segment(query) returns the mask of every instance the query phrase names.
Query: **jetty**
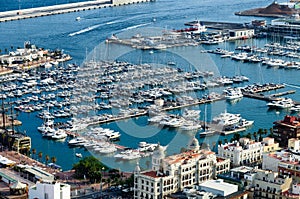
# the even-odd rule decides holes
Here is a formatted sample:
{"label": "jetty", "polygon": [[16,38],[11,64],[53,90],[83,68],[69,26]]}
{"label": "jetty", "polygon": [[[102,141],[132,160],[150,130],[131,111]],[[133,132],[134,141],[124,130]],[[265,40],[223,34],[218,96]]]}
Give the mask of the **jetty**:
{"label": "jetty", "polygon": [[146,2],[152,2],[156,0],[93,0],[95,1],[90,1],[74,3],[63,4],[50,6],[41,7],[24,9],[8,11],[4,12],[0,12],[0,22],[4,22],[17,20],[33,18],[53,15],[69,13],[73,12],[86,11],[86,10],[99,9],[109,7],[125,5]]}

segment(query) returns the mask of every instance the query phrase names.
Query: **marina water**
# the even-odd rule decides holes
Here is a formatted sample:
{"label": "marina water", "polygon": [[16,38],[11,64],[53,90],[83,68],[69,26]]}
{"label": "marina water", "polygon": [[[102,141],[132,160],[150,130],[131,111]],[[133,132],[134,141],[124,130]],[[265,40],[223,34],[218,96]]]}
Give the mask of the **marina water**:
{"label": "marina water", "polygon": [[[7,49],[23,47],[24,41],[30,41],[40,47],[52,49],[58,48],[71,55],[74,63],[81,64],[86,57],[98,56],[92,50],[113,34],[119,34],[145,28],[178,29],[184,27],[183,23],[197,19],[207,21],[248,22],[252,20],[263,18],[234,16],[233,12],[268,5],[273,1],[250,0],[246,2],[241,0],[230,0],[226,1],[220,0],[211,1],[207,0],[200,1],[194,0],[181,1],[171,0],[159,0],[154,3],[147,3],[79,12],[15,21],[0,23],[0,46],[2,53]],[[296,90],[296,94],[289,96],[300,102],[299,88],[300,84],[298,77],[299,70],[288,70],[268,68],[259,64],[243,63],[221,58],[217,55],[199,52],[204,49],[224,48],[228,50],[234,50],[237,45],[263,46],[266,42],[281,41],[274,38],[259,39],[241,40],[223,43],[215,46],[179,47],[175,49],[168,49],[167,52],[155,52],[151,56],[147,51],[143,52],[133,50],[132,54],[126,57],[127,60],[137,63],[151,61],[156,53],[165,54],[165,62],[170,61],[180,62],[173,53],[187,56],[196,55],[188,58],[200,65],[194,67],[200,67],[208,70],[214,69],[215,75],[233,76],[237,74],[242,74],[250,78],[249,84],[256,83],[285,83],[289,86],[281,90]],[[179,132],[175,129],[162,128],[148,124],[146,115],[138,118],[102,125],[118,131],[122,134],[119,144],[124,146],[136,148],[141,140],[153,143],[160,142],[161,145],[168,145],[168,154],[178,153],[189,141],[195,134]],[[204,120],[204,113],[206,108],[208,120],[222,112],[240,113],[243,118],[255,121],[254,126],[244,133],[253,132],[260,128],[267,129],[271,128],[273,121],[282,119],[285,114],[290,114],[288,110],[269,110],[265,101],[245,98],[236,103],[229,103],[225,101],[215,102],[206,106],[192,107],[201,109],[201,119]],[[69,148],[66,142],[56,142],[51,140],[43,139],[36,129],[44,122],[36,117],[36,113],[20,113],[18,117],[24,124],[18,130],[25,131],[32,139],[32,147],[38,152],[42,151],[44,155],[55,156],[59,165],[65,170],[71,169],[73,164],[79,160],[74,153],[82,153],[84,157],[90,155],[89,151],[79,148]],[[125,171],[132,171],[136,161],[125,162],[115,161],[109,156],[100,156],[101,160],[109,166]],[[39,2],[22,2],[22,8],[57,4],[67,2],[62,0]],[[230,140],[232,135],[227,136],[216,136],[203,139],[212,146],[220,140]],[[2,9],[5,10],[18,9],[19,1],[8,1]],[[146,163],[151,158],[146,158],[140,161],[143,168],[148,168]],[[208,92],[222,92],[221,88],[211,88]],[[81,21],[76,21],[76,17],[80,17]],[[172,112],[178,114],[180,110]],[[202,141],[198,135],[195,136]],[[153,131],[158,133],[153,135]],[[267,21],[272,20],[268,17]],[[188,68],[192,66],[183,66]]]}

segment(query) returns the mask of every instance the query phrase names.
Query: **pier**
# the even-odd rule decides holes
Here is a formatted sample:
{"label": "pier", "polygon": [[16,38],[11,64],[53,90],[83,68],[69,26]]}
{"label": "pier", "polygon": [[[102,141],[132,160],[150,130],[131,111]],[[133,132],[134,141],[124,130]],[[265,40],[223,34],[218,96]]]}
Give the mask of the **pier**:
{"label": "pier", "polygon": [[33,18],[46,16],[76,12],[95,9],[99,9],[108,7],[119,6],[130,4],[140,3],[147,2],[152,2],[156,0],[95,0],[93,1],[81,2],[75,3],[63,4],[59,5],[49,6],[33,8],[17,10],[8,11],[4,12],[0,12],[0,22],[4,22],[17,20]]}

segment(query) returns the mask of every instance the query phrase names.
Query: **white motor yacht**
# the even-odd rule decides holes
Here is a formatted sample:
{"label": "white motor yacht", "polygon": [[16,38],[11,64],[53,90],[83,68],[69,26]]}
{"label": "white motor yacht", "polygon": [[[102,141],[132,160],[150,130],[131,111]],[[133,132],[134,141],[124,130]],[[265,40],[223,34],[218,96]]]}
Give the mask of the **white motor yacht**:
{"label": "white motor yacht", "polygon": [[241,119],[241,118],[240,114],[233,114],[225,112],[219,115],[215,117],[214,117],[212,122],[220,125],[227,126],[231,126],[237,124],[238,124]]}
{"label": "white motor yacht", "polygon": [[68,143],[68,145],[73,146],[77,146],[82,145],[88,141],[84,138],[82,137],[77,137],[73,139],[71,139]]}
{"label": "white motor yacht", "polygon": [[232,100],[242,98],[243,96],[242,92],[240,88],[226,88],[228,89],[224,90],[225,94],[225,98],[228,100]]}
{"label": "white motor yacht", "polygon": [[52,139],[57,140],[65,139],[67,136],[67,132],[66,134],[65,130],[61,129],[57,129],[59,130],[55,131],[54,136],[53,134]]}
{"label": "white motor yacht", "polygon": [[285,98],[283,99],[278,101],[274,101],[267,103],[267,106],[271,107],[269,108],[274,108],[285,109],[290,108],[294,106],[294,103],[292,99],[290,98]]}

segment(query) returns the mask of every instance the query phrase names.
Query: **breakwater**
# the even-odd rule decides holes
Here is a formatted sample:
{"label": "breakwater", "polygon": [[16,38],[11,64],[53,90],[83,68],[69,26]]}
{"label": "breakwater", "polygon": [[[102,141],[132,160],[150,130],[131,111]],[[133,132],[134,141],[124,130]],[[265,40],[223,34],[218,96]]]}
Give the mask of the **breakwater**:
{"label": "breakwater", "polygon": [[87,10],[98,9],[109,7],[126,5],[131,4],[147,2],[153,2],[156,0],[96,0],[94,1],[81,2],[75,3],[65,4],[50,6],[41,7],[25,9],[8,11],[4,12],[0,12],[0,22],[4,22],[24,19],[40,17],[53,15],[60,14],[83,11]]}

